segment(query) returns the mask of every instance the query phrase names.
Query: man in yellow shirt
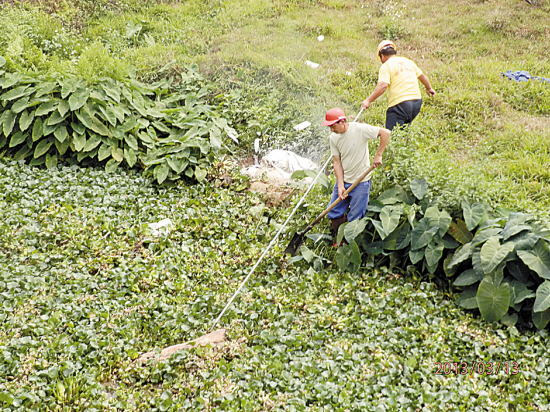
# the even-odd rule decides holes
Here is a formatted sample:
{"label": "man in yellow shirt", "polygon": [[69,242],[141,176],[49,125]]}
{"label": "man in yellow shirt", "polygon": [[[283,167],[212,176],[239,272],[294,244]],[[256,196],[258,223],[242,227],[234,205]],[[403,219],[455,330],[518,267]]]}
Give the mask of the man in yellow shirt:
{"label": "man in yellow shirt", "polygon": [[425,87],[429,96],[435,96],[435,91],[431,86],[428,78],[416,65],[413,61],[403,57],[397,56],[396,47],[394,43],[388,40],[379,43],[377,57],[382,63],[379,73],[379,78],[378,83],[371,95],[361,104],[364,109],[369,108],[371,103],[387,91],[388,93],[388,109],[386,113],[386,122],[385,127],[390,130],[399,125],[407,125],[411,123],[420,111],[422,104],[420,89],[418,85],[418,79]]}

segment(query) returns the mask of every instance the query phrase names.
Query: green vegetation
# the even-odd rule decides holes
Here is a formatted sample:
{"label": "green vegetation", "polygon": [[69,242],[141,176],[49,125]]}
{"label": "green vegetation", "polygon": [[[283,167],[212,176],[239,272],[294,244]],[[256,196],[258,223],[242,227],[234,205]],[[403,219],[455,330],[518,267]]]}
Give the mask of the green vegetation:
{"label": "green vegetation", "polygon": [[[545,326],[548,309],[548,228],[550,149],[550,86],[541,82],[515,83],[499,75],[506,70],[527,70],[533,75],[549,78],[550,4],[545,1],[496,3],[487,1],[275,0],[228,1],[50,0],[0,5],[0,144],[0,321],[0,405],[4,411],[181,410],[257,411],[548,410],[549,340]],[[239,158],[250,154],[253,140],[260,137],[262,148],[288,148],[318,160],[327,157],[327,131],[318,126],[327,108],[339,106],[352,116],[376,83],[379,64],[372,50],[387,36],[396,41],[399,53],[413,59],[428,74],[438,95],[425,99],[424,109],[407,134],[396,133],[373,180],[373,207],[368,219],[342,227],[350,245],[332,250],[327,222],[322,222],[293,261],[280,256],[290,238],[286,235],[264,261],[222,321],[230,340],[218,347],[200,347],[180,352],[163,362],[136,363],[141,353],[188,341],[204,334],[289,213],[294,197],[273,208],[265,207],[265,199],[246,190],[248,182],[237,174]],[[286,234],[314,218],[326,205],[325,187],[313,191]],[[382,97],[361,119],[375,125],[383,124],[385,101]],[[173,226],[154,236],[147,224],[170,217]],[[314,126],[296,133],[291,127],[306,119]],[[457,298],[450,289],[452,284],[465,291]],[[321,64],[317,70],[303,64],[307,59]],[[498,364],[499,373],[481,373]],[[226,136],[238,133],[239,145]]]}

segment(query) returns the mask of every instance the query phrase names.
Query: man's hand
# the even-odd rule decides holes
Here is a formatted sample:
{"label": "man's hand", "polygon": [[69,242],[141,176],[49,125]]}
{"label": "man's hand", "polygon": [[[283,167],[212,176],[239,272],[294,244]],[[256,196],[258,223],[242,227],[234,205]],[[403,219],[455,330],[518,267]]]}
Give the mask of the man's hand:
{"label": "man's hand", "polygon": [[382,156],[380,155],[375,155],[373,161],[373,166],[376,168],[382,165]]}
{"label": "man's hand", "polygon": [[339,196],[340,200],[344,200],[348,195],[349,194],[345,194],[345,190],[346,190],[344,186],[338,186],[338,198]]}
{"label": "man's hand", "polygon": [[434,89],[430,87],[429,90],[427,87],[426,91],[431,97],[435,96],[436,93]]}
{"label": "man's hand", "polygon": [[369,99],[366,99],[362,102],[361,107],[364,109],[366,109],[370,107],[370,103]]}

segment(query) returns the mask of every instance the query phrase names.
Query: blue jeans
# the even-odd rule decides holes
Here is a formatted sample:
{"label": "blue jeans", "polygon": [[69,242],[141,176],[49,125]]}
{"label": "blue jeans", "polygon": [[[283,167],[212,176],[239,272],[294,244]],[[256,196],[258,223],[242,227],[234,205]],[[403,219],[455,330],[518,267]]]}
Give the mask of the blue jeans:
{"label": "blue jeans", "polygon": [[[359,183],[349,194],[347,198],[339,202],[327,215],[329,219],[335,219],[343,217],[348,210],[347,217],[347,221],[351,221],[361,219],[366,213],[371,187],[371,180]],[[333,191],[329,205],[338,199],[338,188],[337,183],[334,186]],[[347,183],[343,184],[346,189],[350,187],[353,184]]]}

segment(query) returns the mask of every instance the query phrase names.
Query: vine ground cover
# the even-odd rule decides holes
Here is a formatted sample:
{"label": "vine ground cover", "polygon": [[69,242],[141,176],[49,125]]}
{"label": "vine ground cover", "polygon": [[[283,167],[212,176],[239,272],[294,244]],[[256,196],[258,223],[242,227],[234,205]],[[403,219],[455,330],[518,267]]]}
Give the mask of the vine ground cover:
{"label": "vine ground cover", "polygon": [[[273,217],[256,194],[225,189],[214,182],[163,189],[138,174],[59,166],[46,170],[1,160],[0,167],[2,225],[0,259],[1,376],[0,399],[5,410],[251,410],[451,410],[545,410],[549,396],[547,383],[550,367],[546,355],[550,342],[547,331],[533,332],[491,325],[462,312],[449,297],[415,274],[396,275],[390,271],[367,266],[352,274],[338,271],[333,264],[310,267],[299,262],[286,266],[280,254],[287,239],[282,239],[280,249],[263,262],[237,302],[222,321],[231,340],[219,348],[207,347],[180,352],[164,363],[135,364],[138,354],[196,338],[204,333],[265,246],[265,238],[273,235],[289,210],[283,207]],[[437,362],[518,362],[519,373],[437,375]],[[169,216],[174,223],[173,229],[154,239],[146,224]],[[325,195],[316,191],[313,199],[324,199]],[[322,257],[332,263],[333,254]],[[314,213],[311,207],[301,213]]]}

